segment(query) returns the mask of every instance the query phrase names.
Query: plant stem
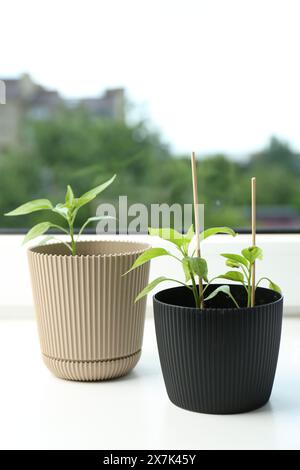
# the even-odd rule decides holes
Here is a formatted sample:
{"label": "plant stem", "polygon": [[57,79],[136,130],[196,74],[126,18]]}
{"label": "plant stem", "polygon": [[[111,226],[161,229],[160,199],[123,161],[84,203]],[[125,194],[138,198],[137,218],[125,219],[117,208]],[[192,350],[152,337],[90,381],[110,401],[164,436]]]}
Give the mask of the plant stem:
{"label": "plant stem", "polygon": [[70,232],[71,242],[72,255],[75,256],[77,253],[77,247],[76,242],[74,236],[74,228],[73,223],[69,223]]}
{"label": "plant stem", "polygon": [[246,267],[244,267],[241,263],[240,266],[245,276],[248,277],[248,271]]}
{"label": "plant stem", "polygon": [[192,288],[195,301],[195,304],[196,308],[200,308],[200,298],[198,294],[197,288],[194,276],[192,272],[190,272],[192,283],[193,284],[193,288]]}
{"label": "plant stem", "polygon": [[270,284],[271,280],[269,278],[265,277],[261,277],[257,282],[255,288],[256,289],[259,285],[261,281],[265,280],[269,282]]}
{"label": "plant stem", "polygon": [[247,307],[250,307],[251,305],[251,297],[252,293],[251,284],[251,266],[249,270],[248,281],[248,294]]}
{"label": "plant stem", "polygon": [[202,279],[199,277],[198,279],[199,283],[198,287],[199,291],[199,308],[203,309],[204,308],[203,299],[203,290]]}

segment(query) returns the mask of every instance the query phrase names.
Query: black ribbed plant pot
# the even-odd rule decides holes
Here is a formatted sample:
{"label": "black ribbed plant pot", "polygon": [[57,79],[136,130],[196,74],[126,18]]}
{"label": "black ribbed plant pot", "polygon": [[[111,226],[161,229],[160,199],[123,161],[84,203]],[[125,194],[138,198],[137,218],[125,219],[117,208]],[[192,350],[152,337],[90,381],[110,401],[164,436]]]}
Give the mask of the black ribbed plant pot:
{"label": "black ribbed plant pot", "polygon": [[[154,310],[156,334],[162,371],[169,399],[176,405],[192,411],[216,414],[229,414],[250,411],[262,406],[269,400],[273,386],[280,344],[282,317],[283,299],[281,295],[269,289],[256,288],[256,306],[251,308],[233,308],[231,300],[225,294],[220,294],[206,303],[206,308],[201,311],[195,308],[191,291],[183,286],[161,291],[154,296]],[[231,291],[239,303],[243,306],[245,290],[243,286],[231,285]],[[207,287],[207,293],[211,292],[217,285]]]}

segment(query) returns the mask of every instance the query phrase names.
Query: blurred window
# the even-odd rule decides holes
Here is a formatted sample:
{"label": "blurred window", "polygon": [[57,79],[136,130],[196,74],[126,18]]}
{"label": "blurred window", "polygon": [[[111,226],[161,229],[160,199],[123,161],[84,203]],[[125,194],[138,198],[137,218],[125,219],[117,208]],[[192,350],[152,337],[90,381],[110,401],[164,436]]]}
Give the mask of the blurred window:
{"label": "blurred window", "polygon": [[[192,196],[189,153],[194,149],[198,154],[199,201],[205,204],[205,226],[226,225],[241,229],[250,229],[250,177],[257,176],[257,210],[258,228],[267,231],[300,231],[300,170],[299,95],[300,67],[298,58],[300,3],[292,0],[244,0],[210,0],[171,0],[146,2],[113,0],[98,2],[90,0],[73,4],[65,0],[56,1],[44,0],[42,9],[36,0],[21,2],[12,0],[1,6],[1,16],[5,18],[0,31],[1,54],[0,79],[5,82],[6,104],[0,104],[0,230],[25,228],[45,217],[40,213],[17,218],[7,218],[2,215],[24,202],[36,198],[47,197],[55,203],[64,198],[66,185],[71,184],[77,196],[117,173],[117,181],[98,200],[117,203],[118,195],[128,195],[128,203],[190,203]],[[78,222],[95,213],[96,204],[81,211]]]}

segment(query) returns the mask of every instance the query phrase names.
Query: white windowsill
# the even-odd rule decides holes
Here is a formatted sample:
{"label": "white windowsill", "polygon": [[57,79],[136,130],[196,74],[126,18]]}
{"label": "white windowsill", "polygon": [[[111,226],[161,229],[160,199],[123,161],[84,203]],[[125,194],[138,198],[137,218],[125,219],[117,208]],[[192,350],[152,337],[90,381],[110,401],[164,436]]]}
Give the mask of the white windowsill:
{"label": "white windowsill", "polygon": [[[257,276],[263,275],[269,277],[281,286],[284,296],[284,312],[288,315],[300,315],[299,271],[300,261],[300,235],[257,235],[257,243],[264,251],[264,261],[257,263]],[[22,245],[23,235],[0,235],[1,260],[0,267],[0,317],[19,318],[33,316],[33,306],[28,268],[27,263],[26,250]],[[239,252],[243,247],[251,245],[251,235],[239,235],[234,238],[227,236],[213,236],[202,244],[202,254],[207,260],[209,264],[209,277],[225,272],[224,259],[217,255],[223,252]],[[151,261],[150,280],[162,275],[176,277],[183,280],[180,268],[175,260],[165,257]],[[171,248],[169,244],[155,237],[134,235],[130,239],[149,243],[154,246],[164,246]],[[163,283],[155,289],[158,290],[172,286],[172,283]],[[148,312],[151,316],[152,298],[151,294],[148,298]],[[100,239],[97,235],[83,236],[83,239]],[[124,236],[112,236],[108,235],[100,238],[124,238]]]}
{"label": "white windowsill", "polygon": [[271,399],[267,405],[253,412],[234,415],[208,415],[189,412],[175,406],[168,400],[159,363],[153,320],[149,318],[146,322],[142,357],[136,368],[129,375],[117,380],[94,383],[85,383],[66,381],[54,377],[43,364],[39,348],[36,324],[31,320],[0,320],[0,363],[1,389],[0,412],[0,447],[4,449],[185,449],[300,449],[300,410],[299,405],[300,373],[300,318],[285,318],[283,324],[282,339],[277,371]]}

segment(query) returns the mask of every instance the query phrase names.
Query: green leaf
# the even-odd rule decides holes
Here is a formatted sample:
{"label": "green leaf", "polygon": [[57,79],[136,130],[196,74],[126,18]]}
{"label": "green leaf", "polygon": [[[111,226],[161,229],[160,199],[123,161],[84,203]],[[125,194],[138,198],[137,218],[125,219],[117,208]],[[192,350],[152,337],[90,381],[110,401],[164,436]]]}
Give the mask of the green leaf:
{"label": "green leaf", "polygon": [[23,243],[24,244],[33,239],[43,234],[50,228],[52,224],[49,222],[43,222],[41,223],[40,223],[31,228],[24,238]]}
{"label": "green leaf", "polygon": [[152,290],[160,283],[168,280],[168,278],[164,277],[158,277],[150,283],[141,291],[137,297],[136,296],[135,302],[139,300],[145,296]]}
{"label": "green leaf", "polygon": [[111,219],[115,219],[114,217],[110,216],[95,216],[87,219],[86,221],[82,226],[78,234],[78,238],[81,235],[85,228],[90,222],[102,220]]}
{"label": "green leaf", "polygon": [[159,237],[174,244],[180,249],[184,243],[184,236],[177,231],[171,228],[152,228],[150,226],[148,230],[150,235]]}
{"label": "green leaf", "polygon": [[204,299],[205,301],[209,300],[213,298],[221,292],[227,295],[231,294],[230,293],[230,287],[226,285],[222,285],[217,288],[209,295]]}
{"label": "green leaf", "polygon": [[236,262],[232,261],[228,259],[227,259],[225,263],[226,265],[227,266],[233,268],[239,269],[240,268],[240,264]]}
{"label": "green leaf", "polygon": [[248,263],[247,259],[246,259],[242,256],[238,254],[222,253],[221,256],[227,259],[232,261],[233,262],[241,264],[248,268]]}
{"label": "green leaf", "polygon": [[126,274],[149,261],[154,258],[171,254],[166,250],[162,248],[150,248],[139,256],[133,264],[131,268],[125,273],[123,274]]}
{"label": "green leaf", "polygon": [[67,188],[67,190],[65,198],[65,203],[68,207],[72,207],[74,200],[74,194],[72,189],[70,185],[68,185]]}
{"label": "green leaf", "polygon": [[260,283],[264,280],[268,281],[269,283],[269,288],[281,294],[282,292],[279,286],[276,284],[270,279],[266,277],[263,277],[259,279],[256,285],[256,289]]}
{"label": "green leaf", "polygon": [[185,257],[184,259],[183,257],[182,264],[185,276],[185,281],[188,282],[189,282],[191,278],[190,269],[189,263],[187,258]]}
{"label": "green leaf", "polygon": [[187,260],[191,270],[195,274],[206,281],[207,281],[208,270],[207,263],[205,259],[200,257],[186,257],[185,259]]}
{"label": "green leaf", "polygon": [[112,178],[98,186],[83,194],[81,197],[74,200],[75,202],[76,207],[79,208],[88,203],[94,199],[110,185],[112,184],[116,177],[116,175],[115,174]]}
{"label": "green leaf", "polygon": [[239,306],[238,304],[232,295],[230,291],[230,287],[226,285],[222,285],[215,289],[209,296],[204,299],[205,301],[209,300],[213,298],[221,292],[230,297],[237,308],[239,308]]}
{"label": "green leaf", "polygon": [[228,272],[222,275],[218,276],[218,278],[225,279],[237,282],[244,282],[244,277],[243,273],[236,271],[228,271]]}
{"label": "green leaf", "polygon": [[269,288],[280,294],[282,293],[281,288],[279,286],[269,279]]}
{"label": "green leaf", "polygon": [[53,209],[52,208],[53,212],[57,213],[67,220],[69,219],[70,211],[69,207],[65,204],[59,203]]}
{"label": "green leaf", "polygon": [[236,232],[232,229],[228,227],[215,227],[204,230],[200,235],[200,240],[203,240],[213,235],[221,233],[228,234],[234,236],[236,236]]}
{"label": "green leaf", "polygon": [[263,257],[263,252],[261,248],[254,246],[243,249],[242,252],[243,256],[249,261],[251,265],[255,262],[256,259],[260,259],[260,261]]}
{"label": "green leaf", "polygon": [[186,234],[182,234],[174,229],[170,228],[154,228],[148,227],[149,234],[153,236],[157,236],[175,245],[185,254],[187,254],[188,247],[194,235],[194,229],[192,224]]}
{"label": "green leaf", "polygon": [[42,210],[51,210],[53,207],[51,202],[47,199],[37,199],[32,201],[31,201],[24,204],[20,206],[14,210],[10,212],[5,214],[7,216],[16,216],[23,215]]}

